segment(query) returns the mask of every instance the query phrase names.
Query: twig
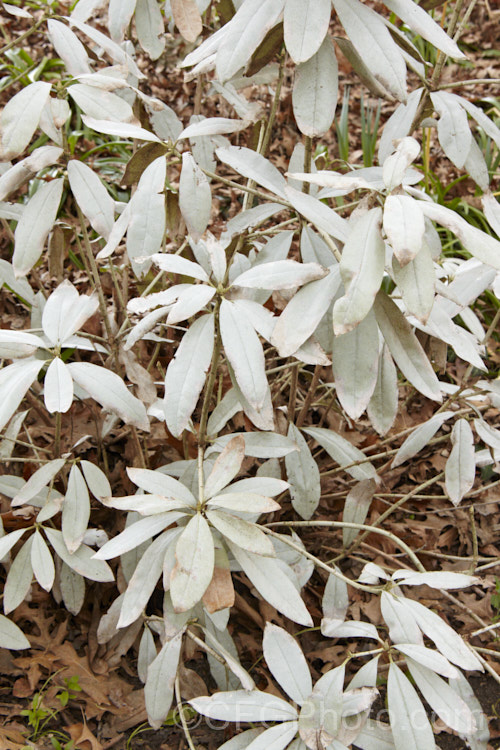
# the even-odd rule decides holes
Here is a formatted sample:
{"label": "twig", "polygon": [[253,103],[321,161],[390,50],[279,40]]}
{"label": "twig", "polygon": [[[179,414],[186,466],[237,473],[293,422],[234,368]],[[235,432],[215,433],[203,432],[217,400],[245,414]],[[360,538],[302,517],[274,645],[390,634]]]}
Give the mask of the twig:
{"label": "twig", "polygon": [[[270,531],[271,527],[280,526],[284,526],[290,528],[305,527],[350,528],[360,530],[367,530],[368,534],[373,532],[390,539],[398,546],[405,551],[416,567],[421,572],[426,572],[426,570],[416,555],[409,546],[393,533],[384,529],[377,528],[373,525],[359,524],[353,522],[335,521],[297,521],[293,522],[283,521],[266,524],[260,527],[267,533],[272,534],[288,544],[289,542],[285,536]],[[335,570],[325,563],[321,563],[321,567],[329,572]],[[292,546],[302,553],[305,552],[301,547],[290,542],[289,546]],[[360,585],[342,576],[350,584],[359,587]],[[321,562],[314,556],[308,554],[307,552],[306,556],[315,561]],[[373,591],[373,589],[364,587],[361,590]]]}
{"label": "twig", "polygon": [[189,729],[184,714],[184,710],[182,705],[180,687],[179,673],[177,672],[175,680],[175,694],[176,698],[177,708],[186,740],[190,749],[191,750],[196,750],[195,746],[193,743]]}
{"label": "twig", "polygon": [[314,371],[312,380],[302,407],[296,421],[296,426],[301,427],[304,422],[314,397],[314,396],[320,380],[321,366],[316,364]]}

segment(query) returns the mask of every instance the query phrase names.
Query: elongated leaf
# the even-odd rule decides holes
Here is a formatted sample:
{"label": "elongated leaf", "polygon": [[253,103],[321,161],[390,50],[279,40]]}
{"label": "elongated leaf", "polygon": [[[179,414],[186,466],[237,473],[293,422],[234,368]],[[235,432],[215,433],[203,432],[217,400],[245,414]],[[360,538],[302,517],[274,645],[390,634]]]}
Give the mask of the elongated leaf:
{"label": "elongated leaf", "polygon": [[98,499],[105,497],[109,497],[112,493],[110,484],[105,474],[99,467],[87,460],[82,460],[80,465],[87,484],[92,494]]}
{"label": "elongated leaf", "polygon": [[317,52],[305,62],[301,63],[297,67],[292,96],[293,108],[295,118],[300,131],[311,138],[323,135],[330,129],[334,118],[338,95],[338,67],[333,44],[329,37],[326,37]]}
{"label": "elongated leaf", "polygon": [[362,621],[351,620],[339,623],[337,620],[329,620],[325,618],[322,621],[322,634],[327,637],[340,638],[364,638],[376,640],[380,640],[378,634],[377,630],[373,624]]}
{"label": "elongated leaf", "polygon": [[382,615],[389,628],[390,639],[396,644],[415,644],[423,647],[423,640],[421,631],[414,615],[406,605],[407,600],[396,596],[384,590],[381,596],[381,605]]}
{"label": "elongated leaf", "polygon": [[311,518],[319,503],[321,492],[319,469],[306,441],[297,427],[291,423],[287,434],[297,445],[299,449],[297,453],[288,454],[285,458],[287,477],[290,483],[290,492],[294,510],[303,518],[307,520]]}
{"label": "elongated leaf", "polygon": [[173,255],[165,253],[155,253],[152,259],[155,264],[163,271],[189,276],[203,281],[208,282],[209,278],[205,270],[199,264],[184,258],[178,255]]}
{"label": "elongated leaf", "polygon": [[115,223],[114,224],[109,236],[108,241],[104,247],[96,256],[98,260],[108,257],[116,250],[127,230],[131,211],[129,202],[125,207]]}
{"label": "elongated leaf", "polygon": [[49,366],[46,373],[44,383],[44,400],[46,408],[50,413],[59,412],[64,413],[68,411],[71,406],[73,399],[73,382],[71,376],[67,367],[59,357],[56,357]]}
{"label": "elongated leaf", "polygon": [[38,125],[42,111],[47,103],[51,89],[51,83],[36,81],[23,88],[8,101],[0,115],[0,158],[2,162],[8,161],[22,153],[28,145]]}
{"label": "elongated leaf", "polygon": [[106,409],[116,414],[125,422],[133,425],[145,431],[149,431],[149,420],[143,403],[129,392],[122,379],[115,373],[102,367],[86,362],[75,362],[67,365],[75,382]]}
{"label": "elongated leaf", "polygon": [[455,59],[463,59],[465,56],[458,47],[457,45],[429,15],[422,7],[413,2],[413,0],[384,0],[384,4],[411,28],[417,34],[431,42],[431,44],[442,51],[447,55]]}
{"label": "elongated leaf", "polygon": [[19,650],[30,648],[30,643],[20,628],[13,622],[3,615],[0,615],[0,648]]}
{"label": "elongated leaf", "polygon": [[112,507],[116,509],[127,511],[134,511],[143,516],[149,516],[164,513],[173,510],[178,510],[186,507],[185,503],[181,500],[176,500],[153,494],[143,495],[136,495],[103,499],[103,504],[107,507]]}
{"label": "elongated leaf", "polygon": [[78,38],[67,25],[59,21],[50,18],[47,22],[48,33],[58,57],[62,59],[69,74],[73,76],[91,73],[88,56],[84,46]]}
{"label": "elongated leaf", "polygon": [[216,495],[207,502],[207,507],[218,508],[232,512],[258,514],[279,510],[280,506],[275,501],[261,495],[247,492],[225,492],[224,494]]}
{"label": "elongated leaf", "polygon": [[396,417],[398,408],[398,392],[397,373],[394,363],[386,345],[384,343],[379,359],[377,380],[374,391],[367,408],[367,412],[374,428],[379,434],[384,435],[391,427]]}
{"label": "elongated leaf", "polygon": [[259,728],[252,729],[246,730],[236,735],[231,739],[221,745],[219,750],[246,750],[251,742],[264,732]]}
{"label": "elongated leaf", "polygon": [[43,537],[38,529],[37,529],[33,537],[33,542],[31,550],[31,564],[35,577],[42,588],[47,591],[51,590],[54,582],[55,574],[55,567],[53,559],[49,549]]}
{"label": "elongated leaf", "polygon": [[86,36],[98,45],[98,47],[111,57],[118,64],[123,65],[134,75],[138,78],[143,78],[145,77],[136,64],[134,60],[125,50],[122,46],[112,40],[105,34],[78,18],[80,14],[74,13],[71,17],[70,23],[77,28]]}
{"label": "elongated leaf", "polygon": [[408,312],[413,315],[424,324],[428,321],[434,302],[436,277],[434,269],[434,264],[430,248],[424,240],[421,248],[415,258],[403,266],[399,262],[394,256],[392,266],[395,279]]}
{"label": "elongated leaf", "polygon": [[30,359],[19,361],[5,367],[0,370],[0,430],[4,427],[16,411],[26,393],[36,378],[43,365],[43,361],[39,360]]}
{"label": "elongated leaf", "polygon": [[300,251],[303,262],[318,262],[319,264],[329,268],[334,262],[334,256],[331,250],[323,239],[318,236],[310,227],[304,226],[301,233],[300,244]]}
{"label": "elongated leaf", "polygon": [[232,282],[234,286],[262,289],[282,290],[294,288],[322,278],[328,274],[327,270],[315,263],[303,264],[293,260],[283,260],[260,264],[253,267],[239,275]]}
{"label": "elongated leaf", "polygon": [[31,356],[39,347],[43,346],[43,341],[38,337],[32,334],[23,331],[0,329],[0,357],[8,359],[19,359]]}
{"label": "elongated leaf", "polygon": [[247,230],[256,227],[264,222],[272,216],[283,211],[283,205],[269,202],[258,205],[253,208],[240,212],[227,222],[227,232],[229,236],[243,233]]}
{"label": "elongated leaf", "polygon": [[137,0],[135,15],[135,23],[138,40],[142,48],[149,56],[153,60],[159,59],[165,48],[164,27],[164,21],[159,7],[156,0]]}
{"label": "elongated leaf", "polygon": [[206,515],[207,519],[223,536],[242,549],[257,555],[261,555],[269,557],[275,557],[274,547],[270,539],[259,529],[257,525],[219,510],[207,510]]}
{"label": "elongated leaf", "polygon": [[1,537],[0,538],[0,560],[5,560],[9,552],[24,534],[26,529],[22,528],[13,531]]}
{"label": "elongated leaf", "polygon": [[15,231],[15,244],[12,262],[16,276],[25,276],[40,258],[48,235],[55,221],[61,199],[64,182],[63,178],[57,178],[42,185],[28,203],[18,224]]}
{"label": "elongated leaf", "polygon": [[472,713],[467,705],[448,684],[432,670],[410,659],[407,660],[410,672],[418,687],[427,702],[442,720],[446,724],[453,729],[466,735],[474,733],[476,729],[476,724]]}
{"label": "elongated leaf", "polygon": [[403,644],[399,643],[397,647],[399,651],[420,664],[442,675],[451,679],[456,679],[460,673],[443,655],[436,651],[417,644]]}
{"label": "elongated leaf", "polygon": [[204,491],[205,498],[209,498],[220,492],[225,486],[229,484],[239,471],[245,455],[245,443],[242,436],[235,436],[228,444],[217,459],[205,484]]}
{"label": "elongated leaf", "polygon": [[259,0],[258,4],[245,0],[231,21],[226,32],[222,38],[216,57],[216,71],[218,79],[223,83],[233,77],[240,69],[246,65],[267,34],[277,22],[283,9],[285,0]]}
{"label": "elongated leaf", "polygon": [[182,167],[179,185],[179,206],[189,232],[195,241],[199,240],[206,229],[210,219],[211,205],[211,194],[210,185],[207,178],[198,166],[190,153],[184,152],[182,159]]}
{"label": "elongated leaf", "polygon": [[117,628],[125,627],[133,623],[144,611],[162,573],[166,549],[175,541],[181,531],[177,529],[169,529],[152,542],[141,557],[128,584],[120,611],[120,617],[117,624]]}
{"label": "elongated leaf", "polygon": [[227,134],[240,131],[248,127],[247,123],[241,120],[219,117],[213,117],[204,119],[198,122],[194,122],[182,131],[177,138],[177,140],[194,138],[204,136]]}
{"label": "elongated leaf", "polygon": [[144,684],[147,679],[147,671],[150,665],[157,656],[157,651],[153,636],[149,627],[145,625],[141,638],[138,651],[137,672],[139,677]]}
{"label": "elongated leaf", "polygon": [[54,146],[44,146],[36,149],[27,157],[19,161],[4,172],[0,177],[0,200],[4,200],[8,195],[19,187],[40,170],[55,163],[61,157],[63,150]]}
{"label": "elongated leaf", "polygon": [[167,319],[167,324],[174,325],[194,315],[206,307],[213,298],[216,292],[215,288],[204,285],[191,285],[181,293],[169,312]]}
{"label": "elongated leaf", "polygon": [[394,194],[387,197],[384,205],[383,226],[388,239],[400,264],[404,266],[416,257],[422,247],[425,229],[424,216],[418,202],[409,196]]}
{"label": "elongated leaf", "polygon": [[134,272],[139,276],[144,275],[149,269],[151,261],[143,261],[159,251],[162,245],[165,229],[165,201],[164,194],[166,174],[166,158],[162,156],[153,161],[143,172],[139,181],[138,187],[129,204],[130,208],[130,215],[127,234],[127,253],[132,262]]}
{"label": "elongated leaf", "polygon": [[483,671],[483,667],[473,652],[462,639],[442,618],[420,603],[409,599],[404,599],[403,603],[405,608],[411,612],[423,632],[433,641],[440,652],[451,662],[464,669]]}
{"label": "elongated leaf", "polygon": [[87,127],[98,132],[116,136],[123,138],[127,138],[161,143],[161,140],[153,133],[136,125],[125,122],[114,122],[107,120],[94,118],[83,114],[82,119]]}
{"label": "elongated leaf", "polygon": [[385,25],[376,13],[370,8],[357,0],[333,0],[333,6],[350,40],[365,63],[377,80],[399,101],[406,102],[406,70],[404,58]]}
{"label": "elongated leaf", "polygon": [[269,728],[256,738],[247,746],[247,750],[283,750],[288,747],[291,739],[296,735],[298,727],[298,721],[287,721]]}
{"label": "elongated leaf", "polygon": [[144,542],[150,539],[156,534],[167,528],[171,523],[175,523],[180,518],[186,515],[185,513],[174,511],[168,511],[163,513],[152,515],[130,524],[119,534],[102,546],[93,557],[98,560],[106,560],[123,554],[137,547]]}
{"label": "elongated leaf", "polygon": [[[268,497],[273,497],[280,494],[288,489],[289,484],[283,480],[267,476],[261,476],[257,476],[240,480],[223,489],[220,494],[222,497],[236,493],[254,493]],[[294,446],[291,441],[288,446]]]}
{"label": "elongated leaf", "polygon": [[190,705],[199,713],[206,717],[222,721],[243,722],[286,721],[296,719],[297,713],[295,709],[284,700],[269,693],[253,690],[249,691],[243,690],[216,693],[210,697],[204,696],[189,701]]}
{"label": "elongated leaf", "polygon": [[346,583],[335,575],[329,574],[324,591],[322,602],[322,608],[325,621],[326,620],[339,622],[339,624],[344,621],[347,611],[349,603],[349,597]]}
{"label": "elongated leaf", "polygon": [[431,92],[431,99],[435,109],[440,116],[437,125],[438,136],[440,144],[448,158],[459,168],[463,167],[471,148],[472,134],[469,125],[466,111],[460,106],[460,102],[453,96],[444,91]]}
{"label": "elongated leaf", "polygon": [[355,740],[356,746],[362,750],[396,750],[391,729],[389,725],[385,723],[373,720],[368,718],[365,725],[362,727]]}
{"label": "elongated leaf", "polygon": [[62,518],[62,532],[64,541],[71,555],[79,548],[85,534],[90,516],[90,501],[87,486],[84,480],[82,473],[77,465],[73,465],[69,474],[67,491],[63,505]]}
{"label": "elongated leaf", "polygon": [[254,181],[271,192],[276,194],[281,197],[285,197],[284,190],[286,186],[286,180],[272,163],[256,151],[242,147],[230,146],[226,148],[220,148],[216,150],[216,154],[220,161],[226,164],[240,174]]}
{"label": "elongated leaf", "polygon": [[500,149],[500,129],[491,118],[486,115],[482,109],[465,98],[458,95],[452,94],[453,97],[458,100],[460,104],[484,131],[495,143]]}
{"label": "elongated leaf", "polygon": [[312,682],[310,672],[304,655],[296,639],[282,628],[270,623],[266,623],[263,640],[263,650],[267,665],[276,680],[289,696],[294,701],[299,705],[303,704],[312,692]]}
{"label": "elongated leaf", "polygon": [[278,564],[271,558],[253,554],[245,551],[228,541],[228,545],[233,555],[251,582],[264,599],[290,619],[303,625],[309,626],[313,623],[310,615],[293,583]]}
{"label": "elongated leaf", "polygon": [[49,341],[54,347],[61,346],[82,326],[85,321],[95,313],[98,308],[98,300],[97,295],[79,295],[76,288],[66,279],[50,296],[45,305],[42,316],[42,325],[43,331]]}
{"label": "elongated leaf", "polygon": [[301,214],[316,227],[320,230],[343,242],[346,242],[349,231],[348,225],[346,220],[340,217],[337,213],[313,196],[303,193],[289,186],[285,190],[286,196],[297,212]]}
{"label": "elongated leaf", "polygon": [[176,548],[176,564],[171,575],[170,592],[175,611],[180,612],[188,611],[192,607],[201,599],[212,579],[214,568],[214,544],[211,531],[206,520],[200,513],[196,514],[189,522],[177,541]]}
{"label": "elongated leaf", "polygon": [[399,139],[397,143],[394,153],[387,157],[383,164],[383,180],[387,189],[391,191],[402,184],[409,165],[413,163],[417,157],[420,151],[420,146],[416,139],[410,136]]}
{"label": "elongated leaf", "polygon": [[332,364],[337,396],[343,408],[350,417],[355,420],[359,418],[368,405],[377,383],[379,354],[379,337],[378,328],[374,314],[370,311],[364,319],[352,330],[342,335],[333,337]]}
{"label": "elongated leaf", "polygon": [[317,682],[311,695],[302,706],[299,717],[299,733],[301,738],[311,750],[320,750],[325,747],[330,747],[333,740],[338,734],[341,727],[342,709],[342,695],[345,672],[345,665],[341,665],[323,675]]}
{"label": "elongated leaf", "polygon": [[[247,432],[242,434],[245,441],[245,452],[247,456],[266,459],[282,457],[298,449],[295,443],[288,437],[272,432]],[[220,437],[213,445],[215,449],[219,451],[223,449],[234,435],[231,434]],[[230,487],[232,492],[233,486]]]}
{"label": "elongated leaf", "polygon": [[111,38],[118,44],[123,42],[126,31],[130,23],[135,10],[136,0],[109,0],[108,13],[108,27]]}
{"label": "elongated leaf", "polygon": [[482,419],[474,419],[474,426],[477,433],[481,440],[495,450],[500,450],[500,431],[487,424],[487,422]]}
{"label": "elongated leaf", "polygon": [[174,21],[181,35],[189,42],[194,42],[202,31],[202,20],[195,0],[171,0],[171,7]]}
{"label": "elongated leaf", "polygon": [[405,376],[414,387],[429,398],[435,401],[442,401],[439,382],[429,361],[409,324],[394,302],[384,292],[379,292],[375,301],[375,313],[377,321],[388,347],[394,359]]}
{"label": "elongated leaf", "polygon": [[487,717],[483,711],[479,702],[466,678],[459,672],[457,677],[449,683],[451,686],[466,703],[472,712],[476,722],[477,729],[473,734],[467,736],[463,735],[460,737],[466,741],[471,750],[486,750],[490,736]]}
{"label": "elongated leaf", "polygon": [[187,425],[195,407],[204,384],[212,356],[214,344],[214,320],[213,315],[205,315],[195,321],[184,336],[174,359],[169,364],[165,378],[165,415],[168,428],[176,438],[180,436]]}
{"label": "elongated leaf", "polygon": [[77,160],[70,160],[68,164],[68,176],[72,192],[83,214],[87,217],[95,231],[108,239],[114,223],[114,202],[99,178],[92,169],[82,162]]}
{"label": "elongated leaf", "polygon": [[395,467],[400,465],[417,454],[421,450],[425,447],[440,428],[454,413],[450,411],[445,411],[435,415],[412,431],[410,435],[406,439],[396,454],[391,465]]}
{"label": "elongated leaf", "polygon": [[146,708],[151,726],[158,729],[168,714],[173,698],[175,681],[182,644],[182,630],[172,638],[166,641],[157,657],[153,661],[148,668],[146,684],[144,689]]}
{"label": "elongated leaf", "polygon": [[98,121],[122,122],[126,123],[131,122],[134,118],[133,110],[130,104],[122,98],[111,92],[102,90],[94,86],[79,83],[69,87],[68,92],[71,97],[85,115]]}
{"label": "elongated leaf", "polygon": [[44,464],[35,472],[34,472],[26,483],[13,499],[13,506],[22,504],[32,499],[39,493],[42,488],[51,483],[54,478],[67,461],[64,457],[58,459],[54,459]]}
{"label": "elongated leaf", "polygon": [[340,265],[340,272],[346,288],[346,294],[335,302],[333,313],[334,330],[336,335],[341,335],[349,332],[364,319],[372,307],[376,295],[380,288],[384,272],[385,256],[385,248],[380,231],[380,225],[382,217],[381,208],[373,208],[359,218],[352,228],[344,248]]}
{"label": "elongated leaf", "polygon": [[265,373],[265,364],[262,346],[255,331],[245,316],[239,314],[233,303],[223,299],[220,308],[220,329],[225,353],[234,371],[238,385],[245,397],[254,408],[258,410],[263,406],[267,391],[268,385]]}
{"label": "elongated leaf", "polygon": [[330,306],[333,299],[341,284],[339,266],[330,267],[330,273],[324,278],[306,285],[296,293],[276,322],[270,342],[278,349],[280,356],[285,357],[295,353],[312,335]]}
{"label": "elongated leaf", "polygon": [[284,15],[284,38],[286,47],[295,64],[303,63],[316,53],[328,31],[331,13],[331,0],[286,0]]}
{"label": "elongated leaf", "polygon": [[397,749],[416,750],[433,750],[435,746],[434,735],[423,705],[415,689],[405,675],[393,662],[389,668],[388,687],[389,712],[390,722]]}
{"label": "elongated leaf", "polygon": [[[368,479],[360,482],[353,487],[346,496],[342,520],[345,522],[363,524],[367,516],[370,505],[377,485],[373,479]],[[343,545],[347,548],[354,540],[359,532],[356,528],[343,528]]]}
{"label": "elongated leaf", "polygon": [[94,550],[82,543],[73,555],[69,553],[64,542],[62,534],[59,530],[48,527],[43,527],[49,542],[54,549],[57,555],[72,569],[82,576],[89,579],[100,582],[110,582],[114,580],[114,576],[108,564],[102,560],[95,559]]}
{"label": "elongated leaf", "polygon": [[475,462],[473,434],[468,421],[462,418],[455,422],[451,435],[451,439],[453,447],[445,466],[445,483],[448,496],[455,506],[459,504],[463,497],[473,487],[475,475]]}
{"label": "elongated leaf", "polygon": [[[365,454],[354,446],[347,440],[331,430],[323,428],[312,427],[303,430],[308,434],[322,446],[331,457],[335,461],[342,467],[349,466],[346,471],[359,481],[367,479],[375,479],[377,475],[374,467],[366,458]],[[358,466],[350,466],[351,464],[360,462]]]}
{"label": "elongated leaf", "polygon": [[455,212],[443,206],[425,201],[421,201],[421,207],[424,215],[449,229],[457,236],[467,250],[481,262],[500,270],[500,242],[490,235],[473,226]]}
{"label": "elongated leaf", "polygon": [[408,95],[407,103],[399,105],[385,124],[380,141],[378,155],[380,164],[383,164],[389,155],[393,153],[395,147],[394,143],[396,139],[400,139],[409,135],[410,128],[415,116],[417,108],[421,99],[423,89],[419,88]]}
{"label": "elongated leaf", "polygon": [[31,586],[33,576],[33,572],[31,560],[31,551],[34,537],[32,535],[24,544],[17,554],[10,567],[5,584],[3,595],[3,607],[6,615],[17,608],[26,597]]}
{"label": "elongated leaf", "polygon": [[234,605],[235,599],[235,593],[228,558],[224,549],[219,548],[215,550],[215,561],[213,577],[209,585],[202,598],[205,609],[211,614],[230,608]]}
{"label": "elongated leaf", "polygon": [[181,500],[186,506],[195,508],[197,503],[191,492],[183,483],[172,477],[162,472],[136,468],[127,468],[127,473],[129,477],[135,484],[146,492],[163,496],[167,498]]}

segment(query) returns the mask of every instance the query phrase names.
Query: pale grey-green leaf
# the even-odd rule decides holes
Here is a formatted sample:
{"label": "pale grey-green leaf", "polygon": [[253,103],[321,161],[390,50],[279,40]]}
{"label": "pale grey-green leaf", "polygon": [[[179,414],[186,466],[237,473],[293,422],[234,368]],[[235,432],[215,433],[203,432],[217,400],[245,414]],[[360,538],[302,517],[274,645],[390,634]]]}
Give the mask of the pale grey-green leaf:
{"label": "pale grey-green leaf", "polygon": [[334,461],[335,461],[342,467],[347,466],[346,471],[359,481],[366,479],[372,479],[376,478],[376,472],[374,467],[367,459],[365,454],[336,432],[325,428],[312,427],[303,430],[308,434],[322,446]]}
{"label": "pale grey-green leaf", "polygon": [[405,376],[414,387],[430,399],[440,402],[442,398],[438,379],[424,351],[406,319],[392,299],[383,292],[379,292],[376,298],[374,308],[378,324],[390,352],[399,367]]}
{"label": "pale grey-green leaf", "polygon": [[295,64],[303,63],[316,53],[328,31],[331,13],[331,0],[286,0],[284,12],[284,36],[286,48]]}
{"label": "pale grey-green leaf", "polygon": [[213,315],[205,315],[195,321],[183,338],[174,358],[169,364],[165,378],[165,414],[167,425],[174,436],[179,437],[187,425],[195,407],[204,384],[207,372],[210,365],[214,344],[214,320]]}
{"label": "pale grey-green leaf", "polygon": [[298,451],[285,456],[285,462],[288,479],[290,483],[290,492],[292,499],[292,505],[294,509],[302,518],[307,520],[311,518],[319,503],[321,492],[319,469],[306,441],[299,430],[294,424],[290,423],[288,437],[295,442],[298,447]]}
{"label": "pale grey-green leaf", "polygon": [[334,118],[338,95],[338,66],[332,41],[327,36],[317,51],[308,59],[297,66],[292,95],[293,111],[299,129],[302,133],[311,138],[323,135],[330,129]]}
{"label": "pale grey-green leaf", "polygon": [[15,230],[15,244],[12,262],[16,276],[25,276],[40,258],[48,235],[55,221],[61,199],[64,182],[64,178],[57,178],[49,182],[43,183],[29,201]]}

